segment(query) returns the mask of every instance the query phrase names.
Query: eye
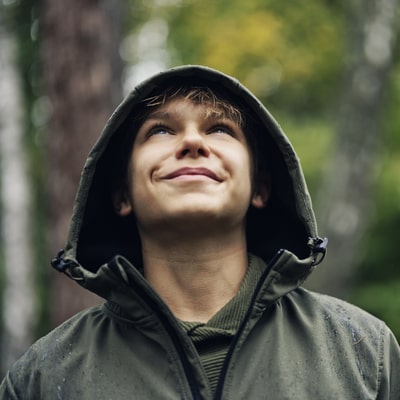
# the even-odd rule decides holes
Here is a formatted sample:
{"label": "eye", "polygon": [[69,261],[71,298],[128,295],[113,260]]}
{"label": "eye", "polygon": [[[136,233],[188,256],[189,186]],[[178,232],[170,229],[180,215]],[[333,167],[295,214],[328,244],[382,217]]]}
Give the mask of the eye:
{"label": "eye", "polygon": [[231,136],[235,136],[235,134],[234,129],[229,126],[226,124],[217,124],[211,128],[209,132],[211,133],[220,134],[226,134]]}
{"label": "eye", "polygon": [[171,134],[172,132],[172,130],[163,124],[155,124],[148,129],[148,132],[146,136],[148,137],[156,135],[164,135]]}

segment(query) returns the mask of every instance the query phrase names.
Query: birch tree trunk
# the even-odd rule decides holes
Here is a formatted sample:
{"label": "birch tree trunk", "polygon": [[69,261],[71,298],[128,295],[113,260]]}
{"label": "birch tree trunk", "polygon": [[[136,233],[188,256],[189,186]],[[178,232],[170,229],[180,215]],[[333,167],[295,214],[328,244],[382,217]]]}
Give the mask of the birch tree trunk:
{"label": "birch tree trunk", "polygon": [[[49,230],[50,246],[53,257],[64,246],[76,191],[81,171],[88,152],[96,140],[112,111],[123,95],[120,79],[122,69],[119,54],[121,9],[122,5],[119,0],[105,0],[101,1],[85,0],[42,0],[42,56],[46,89],[52,108],[48,139],[48,178],[50,226]],[[98,302],[98,298],[84,290],[61,274],[53,272],[53,324],[58,324],[81,309]]]}
{"label": "birch tree trunk", "polygon": [[20,83],[15,60],[16,41],[5,25],[4,20],[0,14],[0,142],[2,221],[1,230],[4,258],[3,258],[5,283],[2,302],[3,312],[3,331],[1,347],[1,372],[5,372],[11,365],[27,348],[32,343],[36,311],[33,269],[33,255],[30,220],[31,210],[31,194],[27,171],[27,155],[23,145],[23,126],[22,121],[24,108],[21,99]]}
{"label": "birch tree trunk", "polygon": [[329,238],[327,258],[311,278],[308,286],[314,289],[341,297],[346,297],[350,288],[360,241],[367,226],[371,203],[376,165],[380,151],[382,134],[381,121],[384,91],[392,64],[393,53],[399,18],[399,0],[353,0],[349,3],[352,12],[349,23],[348,42],[348,64],[345,73],[345,91],[340,99],[341,107],[338,113],[337,135],[328,168],[319,191],[317,206],[320,234]]}

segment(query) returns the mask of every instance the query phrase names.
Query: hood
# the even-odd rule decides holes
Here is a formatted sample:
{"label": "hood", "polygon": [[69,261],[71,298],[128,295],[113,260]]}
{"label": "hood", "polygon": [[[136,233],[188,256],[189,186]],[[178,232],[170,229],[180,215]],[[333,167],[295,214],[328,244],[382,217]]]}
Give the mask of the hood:
{"label": "hood", "polygon": [[247,240],[249,252],[256,254],[267,262],[281,249],[286,249],[301,259],[315,256],[314,263],[317,262],[318,255],[325,252],[325,241],[318,238],[317,228],[310,198],[298,158],[292,146],[276,121],[258,99],[235,79],[220,72],[203,66],[185,66],[173,68],[158,74],[139,84],[118,107],[108,121],[99,139],[90,153],[84,168],[77,194],[67,242],[63,254],[53,261],[53,267],[65,272],[70,264],[94,274],[102,265],[109,263],[117,254],[123,256],[135,266],[141,265],[141,248],[140,239],[136,230],[134,220],[120,217],[115,214],[112,202],[113,174],[118,156],[117,149],[123,139],[123,125],[141,101],[158,88],[184,78],[194,84],[198,82],[221,87],[234,98],[238,98],[253,114],[261,128],[256,135],[262,145],[257,156],[268,160],[268,168],[271,175],[271,194],[266,207],[262,209],[249,209],[247,219]]}

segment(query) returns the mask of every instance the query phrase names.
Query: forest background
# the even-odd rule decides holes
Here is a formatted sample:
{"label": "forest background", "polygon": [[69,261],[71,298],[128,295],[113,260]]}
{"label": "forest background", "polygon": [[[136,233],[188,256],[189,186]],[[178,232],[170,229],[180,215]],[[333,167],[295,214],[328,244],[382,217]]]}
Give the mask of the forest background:
{"label": "forest background", "polygon": [[330,237],[327,257],[314,273],[307,287],[349,300],[384,320],[400,339],[400,269],[397,265],[400,221],[400,57],[398,36],[399,0],[301,0],[284,2],[273,0],[125,0],[0,0],[0,160],[1,224],[0,261],[1,325],[0,375],[36,339],[79,310],[101,300],[87,294],[75,283],[50,268],[49,261],[64,244],[74,196],[85,157],[114,108],[135,84],[155,72],[179,64],[205,64],[237,77],[259,97],[280,123],[292,142],[301,160],[316,210],[321,235]]}

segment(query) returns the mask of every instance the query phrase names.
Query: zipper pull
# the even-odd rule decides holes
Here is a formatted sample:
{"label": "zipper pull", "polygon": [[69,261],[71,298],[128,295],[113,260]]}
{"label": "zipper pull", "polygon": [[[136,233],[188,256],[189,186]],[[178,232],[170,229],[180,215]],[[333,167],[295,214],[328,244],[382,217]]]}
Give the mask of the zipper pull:
{"label": "zipper pull", "polygon": [[308,245],[311,249],[314,259],[311,265],[312,267],[319,265],[324,259],[326,255],[328,240],[329,239],[325,237],[323,238],[316,237],[314,238],[309,238]]}
{"label": "zipper pull", "polygon": [[58,253],[56,257],[51,260],[51,266],[60,272],[65,273],[67,269],[76,264],[75,262],[66,260],[63,257],[65,250],[63,249],[58,252]]}

